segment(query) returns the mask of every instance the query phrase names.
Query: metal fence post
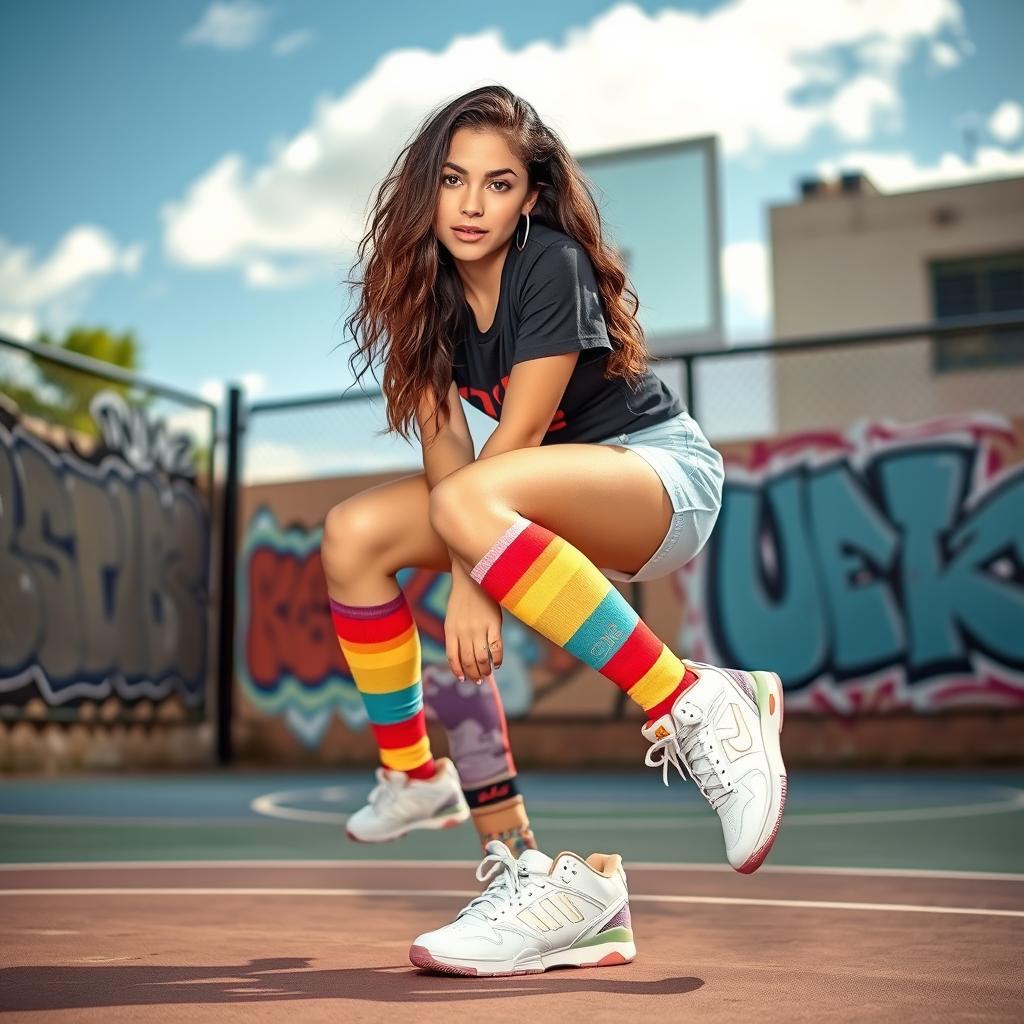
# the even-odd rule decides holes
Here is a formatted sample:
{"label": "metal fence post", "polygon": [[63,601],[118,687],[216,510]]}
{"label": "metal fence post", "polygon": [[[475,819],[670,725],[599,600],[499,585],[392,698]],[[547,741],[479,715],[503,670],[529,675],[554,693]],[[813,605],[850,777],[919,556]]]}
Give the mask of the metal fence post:
{"label": "metal fence post", "polygon": [[238,503],[239,482],[242,389],[236,385],[230,385],[228,392],[228,412],[226,442],[226,471],[221,530],[219,627],[217,693],[217,758],[220,766],[230,765],[233,757],[231,728],[233,715],[233,699],[235,668],[236,589],[235,582],[237,561]]}

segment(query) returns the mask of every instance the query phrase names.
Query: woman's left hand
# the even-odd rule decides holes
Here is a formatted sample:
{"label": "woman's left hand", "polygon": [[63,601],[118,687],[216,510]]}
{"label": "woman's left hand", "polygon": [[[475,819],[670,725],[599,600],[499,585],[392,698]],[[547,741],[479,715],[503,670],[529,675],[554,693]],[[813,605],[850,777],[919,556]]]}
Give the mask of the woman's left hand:
{"label": "woman's left hand", "polygon": [[501,628],[502,624],[501,605],[473,581],[460,584],[453,582],[444,624],[446,652],[449,664],[453,672],[460,680],[467,676],[476,682],[493,676],[493,668],[499,667],[502,661]]}

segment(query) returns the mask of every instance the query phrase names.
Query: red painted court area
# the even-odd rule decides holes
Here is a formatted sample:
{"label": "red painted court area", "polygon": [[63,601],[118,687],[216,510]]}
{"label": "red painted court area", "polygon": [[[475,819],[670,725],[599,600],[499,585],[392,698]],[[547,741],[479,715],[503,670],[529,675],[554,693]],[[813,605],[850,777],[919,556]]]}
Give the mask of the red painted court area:
{"label": "red painted court area", "polygon": [[470,862],[339,862],[329,863],[153,862],[112,865],[6,865],[0,873],[3,945],[0,1004],[10,1021],[391,1021],[505,1020],[525,1013],[542,1022],[578,1013],[588,1021],[620,1021],[632,1013],[731,1022],[751,1014],[768,1021],[871,1020],[1018,1020],[1023,992],[1019,960],[1024,929],[1024,884],[1011,873],[852,870],[766,866],[749,878],[713,865],[628,864],[637,959],[628,965],[492,979],[453,978],[417,970],[406,959],[410,938],[447,920],[478,891]]}

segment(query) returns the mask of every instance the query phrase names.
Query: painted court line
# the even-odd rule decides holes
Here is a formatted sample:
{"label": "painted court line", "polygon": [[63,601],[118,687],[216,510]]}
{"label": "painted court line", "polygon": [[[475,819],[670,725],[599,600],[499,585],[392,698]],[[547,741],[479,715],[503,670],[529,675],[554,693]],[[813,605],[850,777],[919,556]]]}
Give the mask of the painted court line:
{"label": "painted court line", "polygon": [[[993,791],[1006,794],[1005,799],[943,806],[857,811],[790,813],[785,817],[786,827],[899,823],[951,819],[1008,813],[1024,810],[1024,790],[1014,787],[990,787]],[[347,795],[344,786],[271,792],[253,799],[249,806],[253,812],[266,817],[313,824],[342,825],[350,815],[344,812],[315,810],[282,806],[289,800],[321,799],[325,802],[338,802]],[[671,814],[643,817],[629,815],[632,805],[622,804],[612,810],[610,805],[603,805],[606,815],[620,814],[630,825],[659,830],[674,830],[680,827],[721,827],[717,817],[704,815]],[[538,821],[556,821],[559,828],[570,830],[608,827],[608,816],[571,818],[556,814],[537,813],[530,816]]]}
{"label": "painted court line", "polygon": [[[177,896],[226,896],[347,897],[419,897],[472,898],[479,895],[478,890],[442,890],[285,888],[55,888],[51,889],[16,889],[0,890],[0,896]],[[1024,918],[1024,910],[849,902],[642,894],[629,894],[632,902],[776,907],[798,909],[820,909],[898,913],[917,913]]]}
{"label": "painted court line", "polygon": [[46,825],[69,826],[79,825],[84,826],[98,825],[132,827],[138,826],[153,827],[209,827],[269,825],[282,824],[278,821],[251,817],[244,818],[212,817],[139,817],[132,815],[108,816],[27,814],[0,814],[0,824]]}
{"label": "painted court line", "polygon": [[[854,825],[892,823],[897,824],[935,820],[942,820],[1018,812],[1024,809],[1024,791],[1014,790],[1014,797],[1004,800],[969,804],[899,809],[883,809],[866,811],[793,813],[786,815],[784,821],[787,828],[807,826]],[[636,817],[622,815],[623,822],[649,829],[676,829],[683,823],[687,829],[697,826],[721,827],[717,818],[663,815],[653,818]],[[533,815],[539,821],[556,821],[560,829],[607,828],[608,818],[561,818]]]}
{"label": "painted court line", "polygon": [[253,812],[265,817],[309,823],[342,824],[348,819],[349,814],[336,812],[308,810],[280,806],[286,801],[298,799],[307,799],[310,794],[325,802],[339,802],[347,796],[347,790],[341,786],[323,788],[280,791],[262,795],[252,800],[249,806]]}
{"label": "painted court line", "polygon": [[[440,869],[474,869],[478,861],[457,859],[422,860],[403,859],[194,859],[190,860],[149,860],[0,863],[0,872],[72,870],[150,869],[195,869],[228,868],[234,869],[297,868],[365,869],[371,868],[409,870]],[[1024,882],[1024,873],[957,870],[871,867],[775,865],[767,864],[758,869],[758,874],[783,874],[977,881]],[[723,863],[626,861],[630,871],[690,872],[735,874],[734,869]]]}
{"label": "painted court line", "polygon": [[[343,825],[351,815],[347,812],[316,810],[283,806],[283,801],[315,798],[327,803],[338,803],[348,797],[346,787],[335,786],[325,788],[282,791],[263,795],[252,800],[249,805],[254,817],[138,817],[130,815],[104,816],[47,814],[0,813],[0,824],[69,826],[178,827],[222,828],[226,826],[250,826],[289,823],[334,826]],[[1024,790],[1012,787],[991,787],[1008,795],[1004,799],[965,804],[855,811],[788,813],[785,818],[786,828],[920,822],[1012,813],[1024,810]],[[677,830],[681,828],[720,828],[717,816],[698,813],[665,813],[654,816],[635,816],[636,804],[601,804],[603,816],[569,817],[556,813],[536,813],[530,816],[538,822],[551,822],[564,831],[607,828],[609,817],[617,815],[626,823],[649,830]]]}

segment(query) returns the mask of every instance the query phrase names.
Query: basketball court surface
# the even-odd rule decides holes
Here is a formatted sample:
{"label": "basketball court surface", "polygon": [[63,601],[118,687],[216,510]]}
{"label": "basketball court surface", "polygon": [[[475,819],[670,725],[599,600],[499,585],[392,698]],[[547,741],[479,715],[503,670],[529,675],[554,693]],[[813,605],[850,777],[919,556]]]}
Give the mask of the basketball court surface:
{"label": "basketball court surface", "polygon": [[751,877],[727,867],[718,819],[689,784],[652,773],[520,776],[542,850],[621,853],[629,879],[637,959],[629,965],[493,979],[456,978],[421,972],[407,961],[414,936],[446,922],[482,888],[473,875],[479,851],[471,825],[378,846],[354,845],[341,826],[370,788],[370,773],[233,773],[22,778],[0,784],[0,1009],[12,1021],[424,1021],[503,1020],[527,1013],[540,1022],[579,1013],[588,1023],[662,1014],[712,1021],[918,1020],[1019,1020],[1024,992],[1020,962],[1024,936],[1024,775],[1017,773],[793,774],[783,828],[767,863]]}

